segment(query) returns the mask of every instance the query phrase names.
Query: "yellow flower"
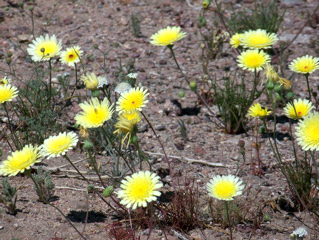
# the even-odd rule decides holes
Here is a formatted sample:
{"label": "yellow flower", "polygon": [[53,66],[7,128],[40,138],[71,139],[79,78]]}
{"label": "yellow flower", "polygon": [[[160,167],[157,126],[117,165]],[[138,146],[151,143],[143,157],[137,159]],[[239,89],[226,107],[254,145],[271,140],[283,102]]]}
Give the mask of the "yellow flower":
{"label": "yellow flower", "polygon": [[272,111],[268,111],[268,108],[262,109],[260,104],[258,103],[256,103],[250,107],[248,111],[248,115],[252,117],[257,117],[262,118],[269,115],[271,112]]}
{"label": "yellow flower", "polygon": [[265,53],[261,50],[247,50],[247,51],[240,53],[242,54],[238,56],[237,62],[240,63],[237,65],[245,70],[254,71],[258,71],[262,70],[262,68],[266,63],[270,62],[270,58],[268,54]]}
{"label": "yellow flower", "polygon": [[270,33],[272,34],[267,33],[266,30],[258,29],[256,30],[252,30],[246,31],[243,35],[240,40],[243,47],[253,49],[262,49],[271,48],[271,44],[272,46],[278,39],[275,33]]}
{"label": "yellow flower", "polygon": [[167,28],[159,30],[157,33],[153,34],[150,38],[151,39],[150,43],[154,45],[161,46],[165,46],[174,44],[177,41],[185,37],[186,35],[186,33],[182,32],[180,27],[172,27],[168,26]]}
{"label": "yellow flower", "polygon": [[298,125],[296,128],[297,132],[296,130],[297,141],[304,151],[310,150],[314,150],[318,151],[319,149],[319,112],[316,112],[308,114],[308,116],[305,116],[303,120],[299,121]]}
{"label": "yellow flower", "polygon": [[133,123],[134,124],[138,124],[136,123],[140,122],[141,118],[141,114],[137,111],[134,111],[130,112],[125,112],[120,116],[122,116],[128,120],[129,121]]}
{"label": "yellow flower", "polygon": [[149,94],[145,88],[145,91],[142,87],[138,87],[136,88],[132,88],[128,91],[123,93],[119,99],[117,103],[116,110],[121,114],[124,112],[128,112],[137,111],[135,110],[141,111],[148,101],[146,98]]}
{"label": "yellow flower", "polygon": [[2,77],[4,78],[0,79],[0,85],[3,85],[11,83],[10,82],[10,80],[6,77]]}
{"label": "yellow flower", "polygon": [[124,135],[124,137],[122,137],[122,145],[124,145],[125,140],[128,139],[128,141],[127,145],[129,145],[130,141],[134,128],[135,124],[131,121],[125,118],[124,116],[120,115],[120,116],[116,124],[115,125],[116,131],[115,129],[114,134],[116,134],[120,137],[122,135]]}
{"label": "yellow flower", "polygon": [[306,74],[310,74],[314,72],[315,70],[319,69],[319,58],[315,58],[311,56],[305,55],[307,56],[300,57],[294,60],[293,61],[289,66],[290,70],[293,71],[297,73]]}
{"label": "yellow flower", "polygon": [[48,156],[48,160],[49,159],[53,157],[58,157],[61,155],[65,155],[68,150],[73,148],[77,144],[78,140],[78,139],[77,135],[73,132],[69,132],[69,133],[64,132],[56,136],[52,136],[45,140],[43,144],[41,146],[41,155],[44,157]]}
{"label": "yellow flower", "polygon": [[141,171],[137,173],[135,173],[131,176],[129,176],[122,180],[120,186],[121,190],[117,193],[118,197],[122,199],[120,203],[124,205],[128,208],[136,209],[136,208],[141,206],[146,207],[148,202],[156,201],[156,197],[161,196],[161,192],[156,190],[160,188],[164,185],[160,182],[160,178],[154,173],[147,171]]}
{"label": "yellow flower", "polygon": [[241,45],[241,41],[240,38],[244,35],[242,34],[236,33],[236,34],[232,36],[230,40],[230,44],[231,44],[233,48],[236,48],[240,46]]}
{"label": "yellow flower", "polygon": [[40,147],[34,147],[30,144],[31,145],[26,145],[22,150],[13,152],[11,156],[8,156],[7,160],[3,161],[1,165],[0,166],[0,175],[7,176],[14,176],[21,172],[22,173],[26,170],[27,170],[36,163],[41,161],[40,157],[39,148]]}
{"label": "yellow flower", "polygon": [[209,195],[220,200],[223,200],[228,201],[233,200],[233,197],[240,195],[241,195],[244,188],[244,185],[241,179],[237,177],[232,175],[227,175],[229,176],[214,176],[207,185],[207,190]]}
{"label": "yellow flower", "polygon": [[91,90],[95,90],[98,86],[99,85],[99,81],[97,77],[94,73],[87,73],[87,74],[81,77],[81,79],[84,83],[85,84],[87,89]]}
{"label": "yellow flower", "polygon": [[80,58],[83,53],[79,46],[74,46],[69,48],[68,48],[60,53],[61,61],[64,64],[66,64],[71,67],[74,67],[74,64],[80,62]]}
{"label": "yellow flower", "polygon": [[268,81],[272,81],[270,82],[277,83],[279,81],[279,77],[277,73],[272,66],[268,63],[266,63],[264,67],[264,74],[267,80]]}
{"label": "yellow flower", "polygon": [[58,54],[62,47],[61,40],[58,42],[55,35],[54,35],[50,37],[47,35],[45,37],[41,36],[32,41],[32,44],[29,44],[29,46],[27,50],[33,61],[37,62],[42,61],[46,61],[54,57]]}
{"label": "yellow flower", "polygon": [[293,119],[299,119],[304,117],[308,115],[308,114],[313,108],[312,103],[308,100],[304,99],[300,99],[296,100],[296,98],[293,102],[293,104],[289,103],[288,103],[284,109],[286,116]]}
{"label": "yellow flower", "polygon": [[7,101],[12,101],[13,98],[17,97],[18,93],[18,91],[16,87],[14,86],[9,85],[11,84],[7,84],[1,85],[0,83],[0,103],[3,103]]}
{"label": "yellow flower", "polygon": [[84,112],[81,112],[75,116],[76,123],[80,125],[85,128],[95,128],[99,127],[103,125],[105,121],[109,120],[112,116],[113,112],[113,103],[111,106],[110,104],[107,98],[106,98],[101,102],[96,98],[92,98],[90,102],[86,102],[79,104],[79,105],[83,111]]}

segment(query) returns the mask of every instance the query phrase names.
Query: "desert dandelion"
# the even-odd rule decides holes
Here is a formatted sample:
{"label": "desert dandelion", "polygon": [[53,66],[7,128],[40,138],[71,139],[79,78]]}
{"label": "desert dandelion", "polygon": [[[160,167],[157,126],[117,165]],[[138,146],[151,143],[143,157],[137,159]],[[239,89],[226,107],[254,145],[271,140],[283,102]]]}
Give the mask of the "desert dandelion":
{"label": "desert dandelion", "polygon": [[62,63],[67,65],[71,67],[74,67],[74,64],[80,62],[81,54],[82,56],[83,52],[79,46],[74,46],[69,48],[68,48],[64,51],[61,52],[60,55],[61,58],[60,59]]}
{"label": "desert dandelion", "polygon": [[124,205],[128,208],[136,209],[138,207],[146,207],[149,202],[155,201],[157,197],[161,195],[161,192],[157,190],[164,185],[160,182],[160,178],[154,173],[147,171],[141,171],[134,174],[125,178],[125,179],[121,181],[120,190],[117,194],[120,199],[122,199],[120,203]]}
{"label": "desert dandelion", "polygon": [[296,126],[296,131],[297,141],[304,151],[310,150],[314,150],[319,151],[319,112],[313,112],[304,117],[304,119],[299,121],[297,128]]}
{"label": "desert dandelion", "polygon": [[288,103],[284,109],[286,116],[293,119],[299,119],[304,117],[308,115],[309,112],[314,108],[312,104],[309,100],[305,99],[296,99],[292,102],[294,103]]}
{"label": "desert dandelion", "polygon": [[45,37],[41,36],[32,41],[32,42],[27,49],[27,51],[31,57],[33,61],[38,62],[43,61],[47,61],[59,54],[60,50],[61,50],[62,46],[61,40],[57,40],[55,35],[50,36],[46,35]]}
{"label": "desert dandelion", "polygon": [[136,87],[138,88],[133,88],[128,91],[123,93],[119,99],[117,103],[116,110],[121,114],[124,112],[141,111],[148,101],[146,98],[149,94],[147,91],[147,89],[143,89],[143,87]]}
{"label": "desert dandelion", "polygon": [[237,65],[245,70],[253,71],[256,71],[257,72],[261,70],[265,64],[270,62],[270,58],[268,54],[267,54],[261,50],[248,50],[246,51],[241,53],[238,57],[237,61],[239,64]]}
{"label": "desert dandelion", "polygon": [[177,41],[185,37],[186,35],[186,33],[182,32],[180,27],[172,27],[168,26],[167,28],[159,30],[157,33],[153,34],[150,38],[151,39],[150,43],[154,45],[161,46],[165,46],[172,45]]}
{"label": "desert dandelion", "polygon": [[9,84],[0,85],[0,104],[3,103],[8,102],[6,101],[11,101],[18,96],[18,91],[16,87]]}
{"label": "desert dandelion", "polygon": [[243,33],[241,39],[240,37],[241,44],[244,48],[257,49],[264,49],[271,48],[271,47],[274,43],[278,41],[278,39],[275,33],[267,33],[266,30],[258,29],[256,30],[250,30]]}
{"label": "desert dandelion", "polygon": [[8,156],[7,160],[3,161],[0,166],[0,175],[7,176],[14,176],[18,174],[19,173],[24,173],[25,170],[29,170],[35,163],[41,162],[39,150],[40,150],[38,146],[34,146],[30,145],[26,145],[22,150],[13,152],[11,156]]}

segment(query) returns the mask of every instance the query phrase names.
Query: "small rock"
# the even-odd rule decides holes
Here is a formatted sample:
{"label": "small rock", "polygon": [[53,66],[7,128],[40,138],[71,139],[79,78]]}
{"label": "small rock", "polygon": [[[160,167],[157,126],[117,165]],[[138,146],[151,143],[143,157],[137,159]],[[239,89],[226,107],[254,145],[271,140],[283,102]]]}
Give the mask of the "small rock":
{"label": "small rock", "polygon": [[140,133],[148,131],[148,124],[146,124],[142,125],[142,126],[138,128],[138,132]]}
{"label": "small rock", "polygon": [[0,226],[0,230],[4,229],[4,227],[2,226]]}
{"label": "small rock", "polygon": [[159,61],[159,64],[162,65],[166,65],[167,63],[168,62],[164,59],[163,59]]}
{"label": "small rock", "polygon": [[16,229],[20,228],[19,227],[18,223],[14,223],[16,224],[13,224],[13,227]]}
{"label": "small rock", "polygon": [[164,125],[157,125],[156,124],[155,129],[159,131],[163,131],[167,129],[166,128]]}
{"label": "small rock", "polygon": [[31,41],[30,40],[30,35],[28,34],[20,34],[22,35],[18,35],[18,39],[20,43],[27,42]]}

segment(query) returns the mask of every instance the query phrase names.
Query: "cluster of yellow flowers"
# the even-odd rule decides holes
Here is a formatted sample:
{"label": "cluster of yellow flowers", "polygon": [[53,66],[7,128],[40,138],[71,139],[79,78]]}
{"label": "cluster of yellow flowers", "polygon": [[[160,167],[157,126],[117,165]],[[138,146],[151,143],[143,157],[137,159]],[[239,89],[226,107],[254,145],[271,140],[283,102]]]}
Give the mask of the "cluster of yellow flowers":
{"label": "cluster of yellow flowers", "polygon": [[241,53],[238,58],[238,66],[246,70],[259,72],[263,68],[266,63],[270,62],[270,56],[261,49],[271,48],[272,45],[278,41],[276,34],[272,33],[267,33],[266,30],[258,29],[256,30],[250,30],[243,33],[242,34],[238,33],[232,36],[230,40],[230,44],[235,48],[241,47],[250,49]]}

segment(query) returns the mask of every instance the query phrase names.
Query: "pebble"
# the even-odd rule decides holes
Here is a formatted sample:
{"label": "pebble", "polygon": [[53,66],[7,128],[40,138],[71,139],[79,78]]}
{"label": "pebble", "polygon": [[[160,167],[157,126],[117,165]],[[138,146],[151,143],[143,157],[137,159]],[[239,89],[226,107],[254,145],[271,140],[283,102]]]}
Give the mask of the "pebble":
{"label": "pebble", "polygon": [[4,227],[2,226],[0,226],[0,230],[4,229]]}
{"label": "pebble", "polygon": [[166,130],[166,127],[163,125],[156,125],[155,128],[156,130],[161,131]]}
{"label": "pebble", "polygon": [[16,229],[20,228],[19,227],[18,223],[14,223],[16,224],[13,224],[13,227]]}

